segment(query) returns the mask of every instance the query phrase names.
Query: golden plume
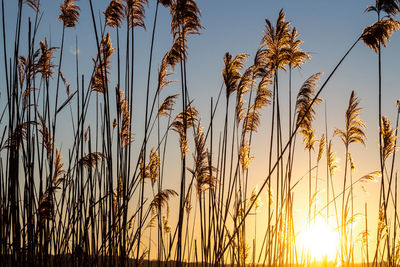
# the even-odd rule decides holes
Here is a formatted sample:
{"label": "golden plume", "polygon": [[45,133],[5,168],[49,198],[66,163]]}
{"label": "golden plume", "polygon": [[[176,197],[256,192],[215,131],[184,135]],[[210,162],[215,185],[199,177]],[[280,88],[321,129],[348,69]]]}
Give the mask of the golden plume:
{"label": "golden plume", "polygon": [[120,135],[122,143],[122,146],[125,147],[132,143],[133,141],[132,133],[130,129],[131,123],[129,104],[128,100],[125,99],[123,91],[119,89],[118,84],[116,89],[118,92],[117,98],[118,98],[117,110],[118,114],[121,118],[121,124]]}
{"label": "golden plume", "polygon": [[347,109],[345,118],[346,122],[345,129],[344,131],[336,128],[334,134],[339,136],[346,147],[352,143],[360,143],[365,145],[366,135],[364,131],[366,126],[363,120],[359,118],[362,108],[359,107],[359,99],[355,96],[355,92],[352,91],[349,101],[349,105]]}
{"label": "golden plume", "polygon": [[187,34],[199,34],[200,29],[203,28],[200,23],[200,18],[199,18],[201,14],[199,9],[195,1],[196,0],[176,0],[171,2],[170,9],[170,13],[172,17],[171,26],[171,32],[175,39],[178,35],[182,35],[186,37]]}
{"label": "golden plume", "polygon": [[289,33],[287,45],[286,54],[288,62],[289,65],[294,68],[298,68],[303,64],[304,64],[306,60],[310,60],[311,59],[310,55],[305,52],[301,50],[300,46],[303,42],[302,41],[298,39],[299,35],[296,28],[294,27],[290,33]]}
{"label": "golden plume", "polygon": [[181,62],[181,60],[185,61],[187,56],[187,47],[186,36],[177,36],[174,40],[173,44],[170,50],[167,52],[166,57],[166,62],[173,70],[175,66],[175,65]]}
{"label": "golden plume", "polygon": [[391,124],[387,117],[383,116],[382,115],[381,131],[380,129],[381,134],[382,144],[382,154],[385,161],[389,156],[389,155],[393,153],[397,148],[395,144],[397,137],[395,134],[395,129],[391,129]]}
{"label": "golden plume", "polygon": [[137,27],[141,27],[145,28],[144,20],[145,16],[145,12],[144,5],[148,5],[148,0],[124,0],[126,3],[125,11],[128,22],[129,27],[132,28]]}
{"label": "golden plume", "polygon": [[268,19],[265,20],[266,24],[266,28],[263,37],[261,46],[267,48],[266,51],[268,60],[267,67],[274,71],[279,68],[284,69],[284,65],[288,64],[287,50],[289,35],[289,27],[290,23],[285,21],[285,15],[283,11],[284,10],[280,10],[276,23],[275,28],[272,24]]}
{"label": "golden plume", "polygon": [[64,3],[60,5],[61,14],[59,16],[57,20],[59,21],[63,21],[64,25],[64,27],[75,27],[79,19],[79,12],[80,8],[75,4],[75,0],[64,0]]}
{"label": "golden plume", "polygon": [[124,7],[121,1],[122,0],[112,0],[104,12],[106,19],[106,24],[110,27],[115,28],[120,27],[125,14],[124,13]]}
{"label": "golden plume", "polygon": [[109,72],[110,66],[110,58],[114,51],[112,47],[111,39],[109,33],[107,33],[104,37],[100,43],[100,54],[102,54],[97,56],[101,58],[101,63],[97,63],[97,61],[93,59],[93,60],[95,64],[95,70],[94,75],[92,78],[92,82],[91,86],[93,91],[98,91],[96,92],[104,93],[106,89],[106,85],[108,81],[108,77],[106,80],[106,74],[110,73]]}
{"label": "golden plume", "polygon": [[56,148],[56,156],[54,162],[54,170],[53,183],[55,187],[59,187],[57,186],[66,179],[62,178],[59,177],[67,171],[63,170],[64,163],[61,162],[62,158],[58,148]]}
{"label": "golden plume", "polygon": [[154,146],[151,150],[150,155],[150,160],[148,165],[150,178],[152,184],[153,186],[158,179],[159,173],[159,169],[160,163],[161,165],[160,159],[157,153],[158,152],[154,150]]}
{"label": "golden plume", "polygon": [[210,165],[211,161],[210,158],[211,156],[208,151],[205,147],[205,136],[203,132],[200,127],[200,122],[197,127],[196,133],[194,137],[196,150],[196,154],[194,156],[194,160],[195,166],[194,170],[192,169],[188,169],[193,175],[196,181],[196,188],[198,197],[200,198],[202,192],[215,187],[217,181],[212,172],[216,170],[216,168]]}
{"label": "golden plume", "polygon": [[244,141],[241,146],[240,149],[240,154],[239,156],[241,165],[243,169],[243,170],[247,170],[249,167],[250,162],[251,162],[254,157],[252,156],[250,156],[250,146],[248,141]]}
{"label": "golden plume", "polygon": [[247,54],[238,54],[234,59],[233,57],[230,53],[226,53],[224,57],[224,67],[222,73],[222,74],[226,88],[226,94],[227,98],[235,91],[237,90],[238,86],[238,84],[242,76],[239,70],[243,68],[244,66],[244,62],[248,56]]}
{"label": "golden plume", "polygon": [[[313,106],[322,102],[321,98],[317,98],[312,107],[310,105],[315,95],[315,89],[317,86],[317,82],[322,74],[321,72],[313,75],[308,78],[303,84],[299,91],[298,96],[297,94],[296,109],[298,114],[297,119],[297,124],[301,123],[300,128],[310,128],[311,124],[314,119],[315,112]],[[307,109],[309,111],[306,113]]]}
{"label": "golden plume", "polygon": [[237,88],[236,107],[236,119],[238,123],[244,118],[244,113],[243,115],[244,107],[244,106],[246,102],[243,98],[244,95],[249,92],[250,89],[254,81],[254,66],[250,66],[252,67],[247,68],[241,78]]}
{"label": "golden plume", "polygon": [[175,95],[171,95],[166,98],[160,106],[158,110],[157,116],[170,116],[170,114],[169,112],[173,110],[173,106],[175,103],[176,98],[180,95],[176,94]]}
{"label": "golden plume", "polygon": [[315,144],[318,140],[313,137],[315,137],[315,133],[313,129],[312,128],[307,126],[308,127],[302,127],[299,131],[303,136],[303,142],[305,145],[305,149],[312,150],[314,150],[314,146]]}
{"label": "golden plume", "polygon": [[171,83],[172,83],[172,81],[166,79],[171,75],[171,73],[168,69],[169,64],[169,60],[173,60],[168,57],[172,56],[169,54],[172,52],[168,51],[164,56],[161,62],[161,64],[158,71],[158,91],[160,91],[165,87]]}
{"label": "golden plume", "polygon": [[319,141],[319,147],[317,161],[318,162],[320,161],[322,157],[325,150],[326,142],[325,134],[324,133],[321,137],[321,139]]}
{"label": "golden plume", "polygon": [[50,134],[49,130],[44,119],[43,118],[39,113],[38,115],[40,122],[41,129],[39,129],[39,133],[41,134],[42,138],[42,145],[46,148],[48,159],[51,155],[53,150],[53,139]]}
{"label": "golden plume", "polygon": [[370,26],[366,27],[362,33],[361,38],[366,45],[377,53],[379,52],[380,45],[387,46],[386,41],[389,42],[391,36],[394,32],[399,30],[400,26],[400,22],[392,18],[383,19],[378,21]]}
{"label": "golden plume", "polygon": [[[198,111],[193,107],[189,105],[186,110],[185,112],[182,112],[178,114],[172,124],[172,129],[178,133],[180,137],[180,142],[181,154],[182,158],[185,156],[188,150],[186,135],[186,130],[191,127],[194,126],[196,121],[197,121]],[[185,117],[186,119],[186,125],[185,122]]]}
{"label": "golden plume", "polygon": [[336,153],[333,151],[332,150],[332,142],[330,139],[327,152],[327,162],[329,169],[329,170],[331,177],[334,173],[334,172],[338,167],[337,160],[335,156]]}
{"label": "golden plume", "polygon": [[39,45],[40,45],[40,49],[41,55],[35,67],[34,72],[35,73],[40,73],[42,74],[42,78],[45,79],[50,78],[54,72],[53,68],[56,66],[51,63],[51,59],[55,56],[53,54],[53,50],[57,49],[57,47],[48,47],[47,39],[45,37],[45,41],[41,41]]}

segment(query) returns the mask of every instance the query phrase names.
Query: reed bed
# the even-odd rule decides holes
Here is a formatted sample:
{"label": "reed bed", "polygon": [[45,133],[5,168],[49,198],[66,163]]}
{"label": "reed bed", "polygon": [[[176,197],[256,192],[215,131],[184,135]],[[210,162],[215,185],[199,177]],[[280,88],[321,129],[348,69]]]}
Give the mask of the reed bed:
{"label": "reed bed", "polygon": [[[400,104],[396,102],[397,117],[393,126],[389,117],[382,115],[382,67],[381,50],[389,44],[390,36],[400,29],[400,22],[394,18],[400,11],[398,0],[378,0],[365,11],[377,13],[377,21],[355,35],[355,41],[329,73],[313,73],[300,85],[292,84],[292,72],[311,60],[310,55],[302,50],[300,35],[281,10],[274,21],[267,18],[256,54],[222,54],[221,87],[210,99],[208,112],[200,114],[191,95],[191,83],[188,76],[189,39],[195,41],[203,30],[200,9],[195,0],[154,0],[152,25],[144,25],[148,0],[110,0],[106,9],[100,11],[93,0],[65,0],[61,2],[58,20],[63,26],[59,39],[41,38],[41,0],[15,0],[17,15],[12,22],[5,19],[5,3],[1,0],[3,52],[2,95],[0,155],[0,262],[5,266],[245,266],[352,265],[395,266],[400,263],[397,204],[397,178],[396,157]],[[322,132],[314,124],[325,101],[321,94],[337,70],[358,43],[365,43],[378,57],[378,125],[368,125],[379,133],[379,168],[360,177],[354,175],[353,147],[366,144],[366,125],[362,117],[362,102],[353,90],[348,98],[348,108],[342,111],[344,122],[329,133],[326,109]],[[297,194],[305,198],[304,216],[307,227],[313,227],[318,220],[333,221],[332,231],[339,241],[335,257],[316,259],[313,253],[299,244],[300,229],[294,218],[294,204]],[[69,38],[82,16],[90,17],[93,31],[87,35],[96,43],[92,53],[92,69],[81,71],[78,52],[72,66],[65,67],[65,38]],[[367,202],[361,215],[354,207],[354,186],[379,181],[379,203],[376,218],[368,214]],[[265,141],[266,171],[254,189],[250,172],[254,158],[255,136],[261,127],[268,127],[268,137]],[[171,34],[169,42],[157,41],[158,13],[161,8],[169,9]],[[136,51],[135,42],[137,31],[146,27],[151,41],[147,51]],[[339,163],[332,140],[341,142],[345,151],[343,162]],[[301,157],[307,164],[303,178],[293,172]],[[139,89],[133,76],[143,67],[145,86]],[[144,96],[143,110],[137,112],[133,104],[137,95]],[[156,44],[167,51],[158,63],[153,51]],[[135,62],[136,53],[149,53],[147,62]],[[91,13],[83,14],[79,5],[86,1]],[[138,128],[132,119],[135,113],[143,114]],[[299,183],[307,184],[307,192],[297,191]],[[61,129],[70,124],[68,141]],[[343,178],[334,173],[340,166],[343,170]],[[171,167],[177,172],[176,178],[169,175]],[[177,91],[166,90],[173,82]],[[12,29],[13,40],[5,38]]]}

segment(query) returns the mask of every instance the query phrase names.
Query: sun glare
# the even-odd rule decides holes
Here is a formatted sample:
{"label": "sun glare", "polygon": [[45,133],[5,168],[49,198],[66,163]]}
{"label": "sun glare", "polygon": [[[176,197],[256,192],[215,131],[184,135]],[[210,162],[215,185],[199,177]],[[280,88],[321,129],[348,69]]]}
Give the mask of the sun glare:
{"label": "sun glare", "polygon": [[323,218],[319,216],[312,222],[307,226],[305,230],[299,233],[299,244],[303,252],[314,260],[320,261],[326,258],[329,260],[334,260],[339,246],[339,240],[337,231],[326,222]]}

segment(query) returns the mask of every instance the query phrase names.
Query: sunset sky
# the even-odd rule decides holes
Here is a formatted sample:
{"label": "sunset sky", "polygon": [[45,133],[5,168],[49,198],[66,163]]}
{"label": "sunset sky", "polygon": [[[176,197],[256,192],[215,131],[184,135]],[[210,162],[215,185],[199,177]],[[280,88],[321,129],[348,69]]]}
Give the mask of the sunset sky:
{"label": "sunset sky", "polygon": [[[287,19],[299,32],[303,50],[310,54],[311,59],[299,69],[293,70],[293,102],[302,83],[314,73],[324,72],[319,84],[323,83],[342,56],[360,35],[363,29],[376,21],[375,13],[364,13],[365,8],[375,1],[323,0],[199,0],[197,3],[201,11],[201,22],[204,27],[199,36],[189,36],[188,49],[187,73],[190,98],[199,111],[204,128],[208,125],[210,114],[210,98],[215,102],[223,82],[221,73],[223,66],[223,57],[226,52],[233,54],[246,53],[250,55],[245,66],[249,66],[260,44],[267,17],[274,25],[280,9],[284,10]],[[366,148],[359,144],[352,144],[350,148],[356,167],[353,177],[354,181],[367,173],[379,170],[378,137],[378,59],[376,54],[360,41],[337,71],[320,96],[325,101],[317,107],[315,125],[317,139],[325,132],[325,105],[328,119],[328,138],[333,140],[333,149],[339,159],[340,167],[334,178],[335,187],[339,192],[342,186],[344,157],[344,146],[338,137],[333,137],[334,128],[344,129],[344,117],[351,91],[355,90],[362,108],[361,117],[368,127]],[[97,53],[92,21],[88,0],[80,0],[81,16],[76,29],[67,29],[64,53],[63,72],[68,80],[75,81],[75,52],[79,57],[79,73],[85,75],[86,87],[93,67],[92,59]],[[134,148],[138,148],[143,137],[144,106],[149,52],[155,7],[155,1],[151,0],[146,11],[146,30],[140,28],[135,30],[135,64],[133,129],[135,140]],[[394,126],[397,112],[395,103],[400,97],[400,74],[399,61],[400,34],[396,32],[382,54],[383,92],[383,115],[387,116]],[[255,185],[261,185],[266,177],[268,169],[267,165],[271,115],[272,107],[268,106],[264,109],[258,133],[254,135],[252,150],[253,159],[249,174],[249,194]],[[60,46],[62,23],[57,22],[60,1],[41,0],[43,17],[40,23],[37,44],[45,35],[52,46]],[[158,66],[164,54],[171,47],[170,17],[168,10],[160,6],[154,50],[151,87],[154,93]],[[364,206],[367,201],[371,228],[376,230],[379,194],[379,183],[364,184],[365,192],[358,183],[354,189],[355,213],[364,214]],[[306,223],[308,196],[308,184],[305,178],[299,182],[294,191],[294,216],[298,224],[296,231],[302,231]],[[166,186],[179,191],[179,168],[170,163],[179,161],[178,137],[174,132],[168,140],[169,152]],[[301,136],[297,136],[296,157],[294,164],[294,178],[297,182],[302,176],[307,175],[308,155],[304,149]],[[70,113],[65,111],[65,119],[57,130],[57,146],[64,148],[65,158],[71,144],[69,138],[72,124],[69,120]],[[11,0],[5,0],[7,39],[14,38],[15,29],[16,4]],[[279,71],[282,117],[287,118],[288,83],[287,73]],[[222,129],[225,99],[221,99],[217,113],[215,134],[214,140],[215,144]],[[325,205],[326,168],[324,163],[319,166],[321,193],[320,209]],[[258,226],[266,223],[266,192],[261,195],[264,204],[257,219]],[[105,0],[93,0],[97,17],[102,14],[109,1]],[[162,97],[180,92],[179,82],[164,89]],[[117,78],[116,63],[110,74],[111,89],[115,86]],[[30,16],[34,21],[34,12],[25,6],[25,20]],[[116,31],[108,28],[115,49]],[[287,120],[283,121],[284,143],[287,139]],[[176,213],[177,198],[171,201],[172,214]],[[0,103],[5,104],[5,90],[1,89]],[[22,37],[26,39],[28,25],[25,21]],[[257,237],[257,246],[261,246],[263,234]],[[27,48],[24,43],[21,47],[21,54],[26,53]],[[121,36],[121,44],[125,39],[125,24]],[[4,66],[0,63],[0,73],[4,76]],[[179,80],[179,75],[173,74],[171,80]],[[96,116],[89,113],[88,120],[94,120]],[[249,236],[253,237],[253,229],[249,227]],[[9,57],[13,47],[8,43]],[[357,248],[356,260],[361,260]],[[63,91],[60,99],[65,99],[66,95]],[[371,230],[371,237],[375,237],[375,230]],[[4,44],[0,41],[0,52]],[[115,53],[111,61],[116,62]],[[356,228],[356,234],[363,230]],[[188,152],[190,158],[194,150]],[[78,48],[74,47],[77,39]]]}

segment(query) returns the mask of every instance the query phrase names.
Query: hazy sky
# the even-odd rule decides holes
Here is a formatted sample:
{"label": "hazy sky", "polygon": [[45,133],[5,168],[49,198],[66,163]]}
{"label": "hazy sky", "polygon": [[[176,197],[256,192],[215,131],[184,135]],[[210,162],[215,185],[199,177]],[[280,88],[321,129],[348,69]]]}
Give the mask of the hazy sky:
{"label": "hazy sky", "polygon": [[[199,109],[205,123],[208,122],[210,97],[216,98],[222,83],[221,71],[223,66],[223,57],[226,52],[250,54],[249,61],[251,61],[260,43],[265,25],[265,17],[275,23],[279,10],[283,8],[291,25],[296,27],[304,43],[301,47],[312,56],[312,60],[293,72],[294,95],[304,80],[316,72],[324,72],[320,84],[324,81],[326,77],[351,45],[359,36],[364,28],[376,20],[375,14],[362,12],[375,1],[349,0],[215,0],[198,0],[198,5],[202,13],[201,22],[204,27],[200,35],[189,37],[188,80],[190,95],[195,106]],[[364,109],[361,116],[368,126],[367,135],[368,139],[367,148],[357,145],[352,146],[357,167],[354,177],[359,177],[367,173],[378,169],[377,104],[377,55],[360,42],[345,61],[326,88],[321,96],[326,102],[328,114],[328,129],[330,138],[335,127],[344,128],[344,116],[351,90],[355,90],[361,101],[361,105]],[[88,78],[92,70],[92,62],[91,57],[95,57],[97,52],[88,0],[80,0],[81,17],[76,29],[67,29],[63,70],[67,79],[74,79],[75,75],[74,59],[75,37],[78,41],[80,72]],[[150,0],[149,7],[146,11],[146,22],[147,30],[137,29],[135,37],[136,52],[135,65],[135,74],[134,129],[140,132],[143,116],[143,106],[149,50],[155,5],[155,1]],[[383,113],[394,123],[396,111],[395,100],[399,98],[400,70],[398,66],[399,59],[400,35],[395,33],[387,49],[383,50]],[[40,23],[38,41],[47,36],[53,46],[60,46],[62,24],[56,20],[59,13],[60,0],[41,0],[43,17]],[[265,165],[267,146],[265,141],[269,133],[270,108],[266,108],[259,134],[254,139],[255,146],[252,176],[257,178],[251,180],[250,188],[256,184],[261,184],[266,170]],[[171,47],[169,11],[161,7],[156,33],[153,78],[163,54]],[[14,35],[15,19],[17,10],[15,0],[5,0],[6,19],[6,35],[10,40]],[[377,199],[378,184],[365,186],[370,190],[365,194],[358,187],[356,197],[360,205],[357,209],[362,212],[366,199]],[[318,110],[316,125],[318,138],[324,131],[323,104]],[[103,0],[93,0],[96,16],[103,12],[109,1]],[[282,72],[281,76],[282,102],[287,103],[287,78]],[[59,142],[68,149],[68,138],[62,134],[63,128],[69,129],[71,125],[67,122],[61,126]],[[338,138],[334,139],[334,149],[344,163],[343,147]],[[295,169],[299,178],[307,171],[302,167],[307,160],[300,157]],[[177,86],[172,86],[165,89],[165,95],[178,93]],[[30,15],[34,20],[34,13],[30,8],[24,8],[26,21]],[[303,145],[298,137],[298,153],[303,154]],[[377,209],[371,202],[371,217],[376,213]],[[111,72],[111,82],[115,84],[116,72]],[[305,208],[306,200],[299,197],[299,203]],[[305,182],[299,185],[300,191],[308,186]],[[111,30],[112,39],[115,40],[115,30]],[[341,170],[336,175],[341,182]],[[5,91],[1,89],[1,103]],[[170,142],[177,142],[176,135]],[[22,47],[22,54],[26,52],[26,47]],[[139,132],[134,138],[140,140]],[[283,115],[288,107],[283,106]],[[0,88],[6,88],[3,81]],[[12,48],[9,43],[9,55]],[[0,48],[3,52],[3,43]],[[25,27],[23,34],[27,32]]]}

